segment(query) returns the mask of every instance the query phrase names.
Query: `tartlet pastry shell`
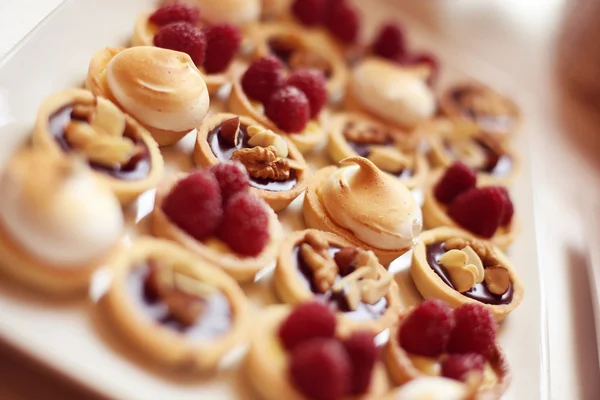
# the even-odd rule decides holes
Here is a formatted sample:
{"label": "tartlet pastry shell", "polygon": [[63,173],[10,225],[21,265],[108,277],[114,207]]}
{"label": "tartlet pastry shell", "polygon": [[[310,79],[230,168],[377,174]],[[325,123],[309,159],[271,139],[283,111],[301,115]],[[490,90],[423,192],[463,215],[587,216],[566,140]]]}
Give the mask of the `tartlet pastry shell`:
{"label": "tartlet pastry shell", "polygon": [[[457,224],[447,213],[447,207],[436,199],[434,193],[434,188],[439,179],[444,171],[438,170],[433,172],[429,179],[427,186],[425,189],[424,202],[422,209],[424,227],[427,229],[432,229],[444,226],[454,228],[458,231],[462,232],[463,235],[475,237],[478,239],[490,242],[502,250],[506,250],[515,240],[521,230],[521,224],[517,211],[513,216],[512,220],[509,225],[503,227],[499,227],[495,234],[490,238],[486,238],[475,235]],[[478,186],[491,186],[492,183],[487,182],[483,179],[478,179]]]}
{"label": "tartlet pastry shell", "polygon": [[[133,118],[126,113],[124,113],[128,127],[133,130],[147,148],[151,165],[149,173],[145,178],[138,180],[125,180],[116,178],[102,172],[94,171],[94,176],[111,188],[123,206],[130,204],[142,193],[156,186],[162,175],[164,168],[164,161],[157,144],[146,130]],[[62,108],[74,104],[94,104],[96,97],[92,92],[81,89],[69,89],[54,94],[43,102],[39,109],[32,140],[34,145],[62,156],[68,156],[60,147],[50,131],[49,120],[51,116]]]}
{"label": "tartlet pastry shell", "polygon": [[[108,291],[100,300],[99,305],[111,317],[122,334],[127,337],[132,344],[162,365],[168,367],[196,371],[213,370],[226,353],[244,341],[248,320],[248,312],[247,301],[243,292],[236,282],[217,268],[198,258],[192,253],[168,241],[150,238],[140,238],[126,251],[122,252],[112,259],[110,270],[113,275],[111,285]],[[182,272],[220,289],[229,300],[232,311],[232,328],[226,335],[203,342],[196,343],[183,335],[148,318],[130,296],[127,280],[129,271],[153,258],[166,259],[174,262],[173,266],[182,269]]]}
{"label": "tartlet pastry shell", "polygon": [[512,263],[498,248],[494,248],[494,253],[503,268],[509,271],[513,289],[513,298],[509,304],[503,305],[486,304],[470,298],[463,295],[443,282],[439,276],[432,270],[427,261],[426,254],[426,245],[454,238],[474,239],[474,236],[461,230],[445,227],[442,227],[423,232],[418,243],[413,249],[412,262],[410,272],[417,288],[423,297],[427,299],[432,298],[443,300],[453,308],[470,303],[478,303],[487,307],[493,314],[497,322],[502,322],[506,316],[518,306],[522,300],[524,293],[524,287]]}
{"label": "tartlet pastry shell", "polygon": [[[287,303],[292,304],[296,304],[313,300],[315,295],[312,291],[303,284],[298,276],[298,271],[294,264],[292,252],[294,248],[304,242],[307,234],[311,232],[320,235],[330,244],[341,248],[354,246],[353,244],[335,234],[308,229],[309,230],[296,231],[288,235],[282,244],[274,275],[274,280],[275,288],[280,298]],[[388,307],[383,315],[376,320],[362,321],[357,321],[346,318],[343,312],[338,313],[347,325],[357,329],[372,331],[375,335],[393,325],[403,308],[399,295],[399,289],[396,282],[393,280],[386,296]],[[381,266],[381,274],[387,273]]]}
{"label": "tartlet pastry shell", "polygon": [[[207,140],[209,134],[213,129],[226,120],[236,117],[238,115],[226,113],[220,113],[211,116],[203,121],[202,125],[198,129],[197,139],[194,151],[194,159],[196,164],[200,167],[209,167],[220,163],[219,159],[213,153]],[[304,191],[309,175],[308,169],[296,170],[296,175],[297,183],[292,189],[283,191],[272,191],[251,187],[250,190],[256,195],[264,199],[275,212],[279,211],[285,208]],[[305,164],[303,156],[292,142],[288,138],[284,136],[288,146],[289,158]],[[249,117],[241,116],[240,121],[241,125],[249,126],[259,124]]]}
{"label": "tartlet pastry shell", "polygon": [[[428,376],[414,366],[408,354],[400,345],[398,339],[398,332],[405,318],[409,315],[410,311],[400,316],[399,325],[391,329],[389,339],[384,350],[384,358],[389,372],[392,379],[397,385],[401,385],[411,380]],[[511,376],[508,364],[504,354],[500,348],[496,347],[495,352],[492,358],[487,360],[490,365],[496,374],[498,380],[497,384],[485,390],[477,391],[472,400],[495,400],[499,399],[509,386],[511,380]]]}
{"label": "tartlet pastry shell", "polygon": [[[251,345],[245,362],[244,369],[254,390],[265,400],[308,400],[305,396],[295,389],[289,378],[287,362],[288,358],[282,347],[278,344],[277,329],[281,323],[289,313],[289,307],[281,306],[275,306],[262,312],[259,322],[251,333]],[[370,387],[367,393],[361,396],[352,399],[379,399],[385,394],[389,387],[387,374],[382,364],[377,364],[374,370]]]}
{"label": "tartlet pastry shell", "polygon": [[154,209],[152,213],[152,232],[155,236],[173,241],[193,252],[206,261],[219,267],[235,279],[239,281],[248,281],[253,279],[257,272],[263,268],[274,264],[283,236],[283,229],[273,209],[267,208],[269,215],[269,231],[270,235],[269,242],[260,254],[255,257],[246,257],[238,255],[217,239],[219,246],[215,248],[197,240],[173,223],[162,210],[162,203],[172,187],[183,175],[175,175],[162,182],[157,189]]}
{"label": "tartlet pastry shell", "polygon": [[381,264],[386,266],[394,260],[411,249],[409,248],[394,250],[379,249],[369,245],[361,241],[350,231],[337,225],[328,215],[320,199],[319,192],[328,178],[337,170],[336,166],[321,168],[313,175],[308,184],[303,205],[303,212],[306,224],[310,228],[331,232],[343,238],[349,242],[354,246],[360,247],[366,250],[372,250],[377,256]]}

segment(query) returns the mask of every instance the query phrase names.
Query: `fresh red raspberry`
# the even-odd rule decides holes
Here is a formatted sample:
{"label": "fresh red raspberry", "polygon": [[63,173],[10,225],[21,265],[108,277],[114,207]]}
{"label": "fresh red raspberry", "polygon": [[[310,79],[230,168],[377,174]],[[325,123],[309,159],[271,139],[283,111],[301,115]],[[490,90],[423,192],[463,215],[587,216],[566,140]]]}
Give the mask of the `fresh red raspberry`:
{"label": "fresh red raspberry", "polygon": [[458,224],[475,234],[487,238],[491,238],[499,227],[505,211],[505,196],[501,190],[496,187],[484,187],[482,188],[473,188],[458,195],[450,204],[448,208],[448,215]]}
{"label": "fresh red raspberry", "polygon": [[293,14],[304,26],[317,26],[323,24],[325,19],[326,4],[326,0],[295,0],[291,8]]}
{"label": "fresh red raspberry", "polygon": [[238,28],[232,25],[226,24],[219,24],[208,27],[203,30],[206,38],[206,51],[205,60],[203,66],[206,72],[210,74],[219,73],[225,71],[236,56],[241,45],[242,36]]}
{"label": "fresh red raspberry", "polygon": [[162,209],[172,222],[197,240],[203,240],[213,235],[222,221],[223,215],[222,199],[219,186],[214,176],[206,171],[200,171],[191,174],[177,182],[163,201]]}
{"label": "fresh red raspberry", "polygon": [[360,18],[357,10],[351,5],[343,1],[332,1],[330,4],[330,8],[327,14],[326,23],[327,27],[332,34],[343,43],[352,44],[357,40],[360,27]]}
{"label": "fresh red raspberry", "polygon": [[439,300],[426,300],[414,309],[403,322],[399,331],[399,335],[398,339],[401,346],[409,353],[430,357],[435,357],[441,355],[445,350],[451,335],[455,323],[452,309],[445,303]]}
{"label": "fresh red raspberry", "polygon": [[224,208],[223,220],[219,229],[219,236],[233,250],[239,254],[247,256],[256,256],[262,251],[269,241],[269,216],[267,206],[263,201],[247,192],[238,192],[229,199]]}
{"label": "fresh red raspberry", "polygon": [[282,62],[276,56],[268,56],[259,59],[253,62],[246,71],[242,77],[241,82],[244,93],[251,99],[259,101],[264,104],[266,104],[275,90],[283,86],[285,81],[284,70]]}
{"label": "fresh red raspberry", "polygon": [[450,355],[442,361],[441,370],[442,376],[460,381],[466,381],[469,372],[476,372],[483,373],[483,369],[485,364],[485,359],[482,355],[474,353],[469,353],[463,354]]}
{"label": "fresh red raspberry", "polygon": [[512,220],[514,213],[514,205],[510,197],[508,190],[504,187],[498,187],[502,192],[504,196],[504,211],[503,216],[500,222],[500,226],[507,226]]}
{"label": "fresh red raspberry", "polygon": [[302,131],[310,120],[310,106],[309,101],[305,94],[297,88],[292,86],[286,86],[274,92],[266,106],[265,111],[266,116],[270,119],[283,131],[291,133],[297,133]]}
{"label": "fresh red raspberry", "polygon": [[306,302],[295,307],[295,308],[281,325],[279,329],[279,337],[286,349],[292,350],[301,343],[311,339],[320,338],[333,338],[335,333],[336,325],[336,319],[334,314],[326,305],[316,302]]}
{"label": "fresh red raspberry", "polygon": [[383,26],[379,32],[372,46],[372,49],[375,55],[391,60],[400,60],[405,56],[406,50],[405,36],[403,27],[401,25],[392,22]]}
{"label": "fresh red raspberry", "polygon": [[206,47],[206,39],[204,33],[199,27],[183,22],[176,22],[162,27],[154,37],[153,41],[155,46],[187,53],[192,59],[197,66],[201,66],[204,62]]}
{"label": "fresh red raspberry", "polygon": [[448,352],[454,354],[475,353],[480,354],[487,358],[492,356],[496,348],[496,333],[497,325],[490,310],[481,304],[475,303],[468,303],[457,308],[454,313],[456,324],[452,332],[448,346]]}
{"label": "fresh red raspberry", "polygon": [[309,102],[311,119],[315,118],[326,104],[328,96],[326,86],[326,79],[324,74],[320,71],[316,69],[297,69],[289,75],[286,85],[293,86],[301,90],[306,96]]}
{"label": "fresh red raspberry", "polygon": [[249,179],[248,172],[242,164],[235,162],[224,162],[210,167],[209,172],[213,174],[219,184],[224,205],[235,194],[239,192],[246,192],[249,188]]}
{"label": "fresh red raspberry", "polygon": [[405,64],[411,65],[415,65],[424,64],[430,67],[431,71],[430,75],[427,82],[431,86],[433,86],[437,80],[439,73],[439,61],[437,57],[431,53],[427,52],[421,52],[410,55],[405,61]]}
{"label": "fresh red raspberry", "polygon": [[372,374],[378,355],[378,350],[375,345],[373,335],[369,332],[363,331],[359,331],[342,340],[342,342],[350,358],[351,364],[351,386],[350,395],[360,395],[366,393],[370,385]]}
{"label": "fresh red raspberry", "polygon": [[319,338],[305,342],[296,347],[291,356],[290,369],[291,379],[298,390],[311,400],[327,400],[340,399],[348,393],[350,385],[350,373],[351,369],[349,357],[341,343],[334,339],[325,339]]}
{"label": "fresh red raspberry", "polygon": [[170,3],[159,8],[149,17],[149,21],[155,25],[162,26],[176,22],[184,22],[195,25],[199,23],[200,19],[200,13],[198,8],[186,3]]}
{"label": "fresh red raspberry", "polygon": [[476,186],[477,176],[475,171],[468,166],[458,161],[447,168],[443,175],[434,188],[434,194],[437,200],[444,204],[448,204],[460,194]]}

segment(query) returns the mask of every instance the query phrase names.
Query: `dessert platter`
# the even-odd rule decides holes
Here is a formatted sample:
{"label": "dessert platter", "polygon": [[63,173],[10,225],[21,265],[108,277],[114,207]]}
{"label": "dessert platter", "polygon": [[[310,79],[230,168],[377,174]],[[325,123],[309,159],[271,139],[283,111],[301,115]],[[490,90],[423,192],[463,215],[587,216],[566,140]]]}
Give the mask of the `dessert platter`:
{"label": "dessert platter", "polygon": [[0,176],[0,338],[85,387],[109,398],[168,398],[341,400],[346,399],[538,399],[546,392],[545,318],[537,258],[527,144],[516,88],[494,88],[463,72],[469,58],[451,56],[446,45],[403,16],[402,24],[390,20],[394,6],[384,1],[369,8],[344,0],[188,0],[179,2],[152,0],[71,0],[63,4],[0,64],[0,138],[6,155]]}

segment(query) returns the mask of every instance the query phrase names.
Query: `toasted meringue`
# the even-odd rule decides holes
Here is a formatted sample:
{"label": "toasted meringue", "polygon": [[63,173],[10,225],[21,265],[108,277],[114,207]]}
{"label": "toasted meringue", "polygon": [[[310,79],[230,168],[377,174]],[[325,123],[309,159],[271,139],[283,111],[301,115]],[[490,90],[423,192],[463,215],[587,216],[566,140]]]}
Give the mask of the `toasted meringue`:
{"label": "toasted meringue", "polygon": [[98,183],[88,168],[71,158],[55,158],[43,150],[30,150],[17,155],[8,166],[0,182],[3,194],[0,198],[0,217],[6,230],[25,250],[39,259],[66,268],[87,263],[100,258],[112,248],[119,240],[124,224],[123,216],[119,202],[109,188]]}
{"label": "toasted meringue", "polygon": [[322,189],[321,198],[325,209],[332,220],[337,224],[352,232],[360,240],[372,246],[382,249],[389,250],[412,247],[422,228],[422,218],[421,211],[410,192],[401,182],[393,177],[382,172],[370,161],[361,157],[351,157],[341,161],[342,164],[356,164],[343,167],[334,172],[329,178]]}
{"label": "toasted meringue", "polygon": [[155,47],[140,46],[123,50],[115,55],[107,66],[106,78],[111,94],[122,107],[144,125],[158,129],[179,132],[190,131],[198,126],[208,112],[209,96],[205,82],[188,54]]}
{"label": "toasted meringue", "polygon": [[395,391],[389,398],[389,400],[466,400],[470,394],[469,387],[464,383],[451,379],[440,377],[426,377],[417,379],[411,381]]}
{"label": "toasted meringue", "polygon": [[190,2],[194,4],[201,10],[202,18],[211,24],[224,23],[228,23],[236,25],[241,25],[257,21],[261,13],[261,0],[255,0],[191,0]]}
{"label": "toasted meringue", "polygon": [[433,93],[426,82],[428,71],[422,67],[404,68],[386,61],[372,58],[363,61],[354,68],[349,86],[350,95],[354,101],[367,111],[389,122],[406,127],[414,127],[419,123],[432,117],[436,110],[436,101]]}

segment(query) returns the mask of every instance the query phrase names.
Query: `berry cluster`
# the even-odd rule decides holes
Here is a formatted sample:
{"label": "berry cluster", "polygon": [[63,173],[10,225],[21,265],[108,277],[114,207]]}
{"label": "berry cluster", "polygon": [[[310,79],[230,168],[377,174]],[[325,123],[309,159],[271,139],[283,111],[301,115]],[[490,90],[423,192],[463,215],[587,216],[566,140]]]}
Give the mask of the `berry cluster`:
{"label": "berry cluster", "polygon": [[322,26],[326,27],[332,35],[345,44],[354,44],[358,39],[361,21],[358,11],[350,4],[345,0],[295,0],[292,5],[291,10],[294,15],[303,25],[311,27]]}
{"label": "berry cluster", "polygon": [[264,249],[269,239],[269,218],[267,206],[259,199],[249,193],[249,177],[244,167],[234,162],[228,162],[216,165],[206,170],[196,172],[189,175],[177,183],[163,201],[162,207],[163,211],[177,226],[196,239],[201,241],[216,235],[226,243],[234,252],[248,256],[256,256]]}
{"label": "berry cluster", "polygon": [[434,188],[434,195],[439,202],[448,205],[448,215],[459,224],[470,231],[483,237],[489,238],[493,236],[499,227],[509,225],[513,219],[514,207],[506,188],[499,186],[476,187],[477,179],[476,172],[471,168],[460,162],[455,162],[445,172]]}
{"label": "berry cluster", "polygon": [[201,28],[198,25],[200,21],[200,13],[197,8],[185,3],[171,3],[163,6],[157,10],[150,16],[149,21],[161,28],[154,37],[154,45],[160,47],[187,53],[198,67],[203,67],[208,74],[223,72],[230,64],[239,50],[242,38],[238,28],[228,24],[219,24]]}
{"label": "berry cluster", "polygon": [[368,332],[355,332],[349,336],[341,339],[335,337],[336,325],[336,317],[327,306],[316,302],[299,304],[282,324],[279,330],[279,337],[284,347],[290,354],[289,372],[292,380],[297,389],[310,399],[319,400],[338,399],[347,396],[355,396],[363,394],[367,391],[370,383],[373,369],[378,356],[378,351],[374,343],[372,334]]}
{"label": "berry cluster", "polygon": [[496,334],[497,326],[492,314],[485,306],[475,303],[464,304],[453,311],[447,304],[439,300],[426,300],[412,311],[401,325],[397,339],[401,347],[406,351],[412,354],[428,357],[439,357],[446,353],[450,354],[442,359],[442,376],[458,380],[465,380],[468,373],[475,371],[482,372],[486,358],[491,358],[497,350],[496,343]]}
{"label": "berry cluster", "polygon": [[264,104],[266,116],[270,119],[281,129],[286,132],[295,133],[301,132],[310,120],[316,117],[324,106],[327,100],[326,79],[323,73],[315,69],[299,69],[292,71],[286,79],[284,67],[280,60],[274,56],[268,56],[257,60],[252,63],[242,77],[241,83],[244,93],[250,98]]}

